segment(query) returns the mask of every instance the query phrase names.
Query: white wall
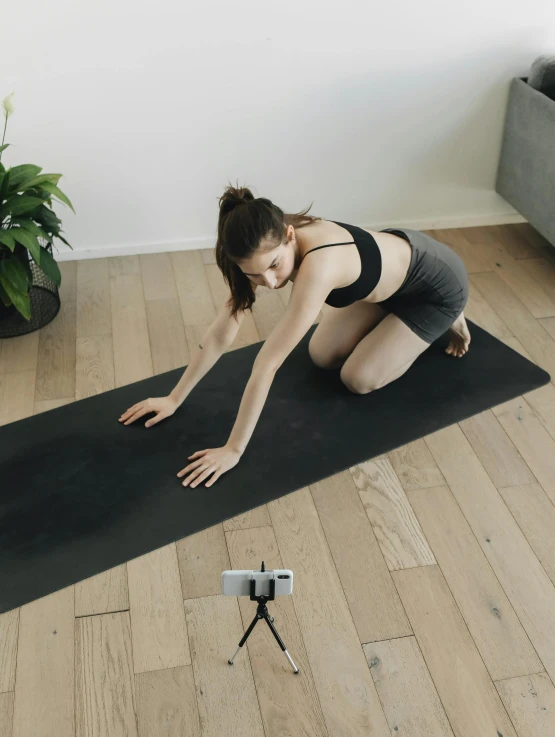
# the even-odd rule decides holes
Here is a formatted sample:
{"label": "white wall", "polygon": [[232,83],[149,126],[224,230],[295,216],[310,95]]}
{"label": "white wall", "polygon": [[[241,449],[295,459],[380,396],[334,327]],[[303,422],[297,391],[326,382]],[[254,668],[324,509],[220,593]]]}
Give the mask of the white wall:
{"label": "white wall", "polygon": [[9,121],[4,165],[34,163],[64,175],[59,184],[73,202],[77,215],[62,205],[54,206],[75,252],[60,244],[57,260],[214,246],[219,197],[229,180],[252,186],[255,196],[267,196],[288,212],[314,203],[310,213],[371,228],[403,226],[420,229],[518,222],[523,220],[494,190],[510,78],[527,75],[531,63],[539,54],[555,53],[555,2],[547,0],[508,3],[504,0],[396,2],[297,0],[182,3],[177,0],[95,0],[91,3],[30,1],[5,3],[1,12],[0,99],[14,90],[16,111]]}

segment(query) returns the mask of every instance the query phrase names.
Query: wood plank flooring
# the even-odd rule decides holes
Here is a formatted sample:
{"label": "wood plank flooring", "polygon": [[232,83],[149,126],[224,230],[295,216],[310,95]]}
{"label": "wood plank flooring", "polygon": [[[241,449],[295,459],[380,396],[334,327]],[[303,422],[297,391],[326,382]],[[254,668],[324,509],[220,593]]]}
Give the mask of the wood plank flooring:
{"label": "wood plank flooring", "polygon": [[[555,384],[549,385],[220,524],[0,616],[0,734],[4,737],[367,737],[555,737]],[[51,324],[32,334],[0,342],[0,425],[188,364],[227,293],[212,252],[200,250],[59,263],[63,274],[61,313]],[[461,255],[472,278],[466,316],[555,376],[555,250],[527,223],[514,225],[426,231]],[[249,600],[221,596],[221,571],[227,568],[258,568],[262,559],[268,568],[291,567],[295,574],[295,592],[268,605],[300,674],[295,674],[264,623],[259,623],[231,668],[227,662],[256,612]],[[291,289],[262,292],[230,351],[266,338],[285,310]]]}

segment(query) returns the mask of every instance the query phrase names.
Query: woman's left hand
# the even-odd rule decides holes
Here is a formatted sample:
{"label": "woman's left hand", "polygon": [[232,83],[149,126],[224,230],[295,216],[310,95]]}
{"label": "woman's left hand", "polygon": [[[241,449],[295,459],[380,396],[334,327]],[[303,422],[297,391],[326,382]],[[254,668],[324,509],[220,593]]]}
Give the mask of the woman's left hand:
{"label": "woman's left hand", "polygon": [[241,457],[241,453],[226,446],[220,448],[206,449],[195,453],[189,457],[189,460],[194,459],[198,459],[180,471],[176,476],[181,477],[191,470],[191,472],[183,482],[182,486],[186,486],[191,482],[191,487],[195,487],[211,474],[215,475],[206,483],[206,487],[210,486],[224,473],[237,465]]}

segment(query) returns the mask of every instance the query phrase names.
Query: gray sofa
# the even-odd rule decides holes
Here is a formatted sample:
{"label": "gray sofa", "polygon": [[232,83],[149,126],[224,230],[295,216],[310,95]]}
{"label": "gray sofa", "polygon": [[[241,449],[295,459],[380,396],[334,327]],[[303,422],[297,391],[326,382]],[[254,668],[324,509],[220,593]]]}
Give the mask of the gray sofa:
{"label": "gray sofa", "polygon": [[516,77],[511,81],[501,150],[495,188],[498,193],[510,204],[542,235],[555,246],[555,57],[542,56],[534,61],[528,77]]}

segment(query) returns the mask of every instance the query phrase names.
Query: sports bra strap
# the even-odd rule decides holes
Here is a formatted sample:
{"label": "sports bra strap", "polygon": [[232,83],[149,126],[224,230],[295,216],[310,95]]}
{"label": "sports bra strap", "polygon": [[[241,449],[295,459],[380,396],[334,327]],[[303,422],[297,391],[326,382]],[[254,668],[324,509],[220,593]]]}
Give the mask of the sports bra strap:
{"label": "sports bra strap", "polygon": [[342,245],[349,244],[354,244],[356,245],[355,241],[351,241],[349,242],[345,242],[326,244],[322,245],[309,250],[304,254],[305,256],[309,253],[318,249],[330,246]]}

